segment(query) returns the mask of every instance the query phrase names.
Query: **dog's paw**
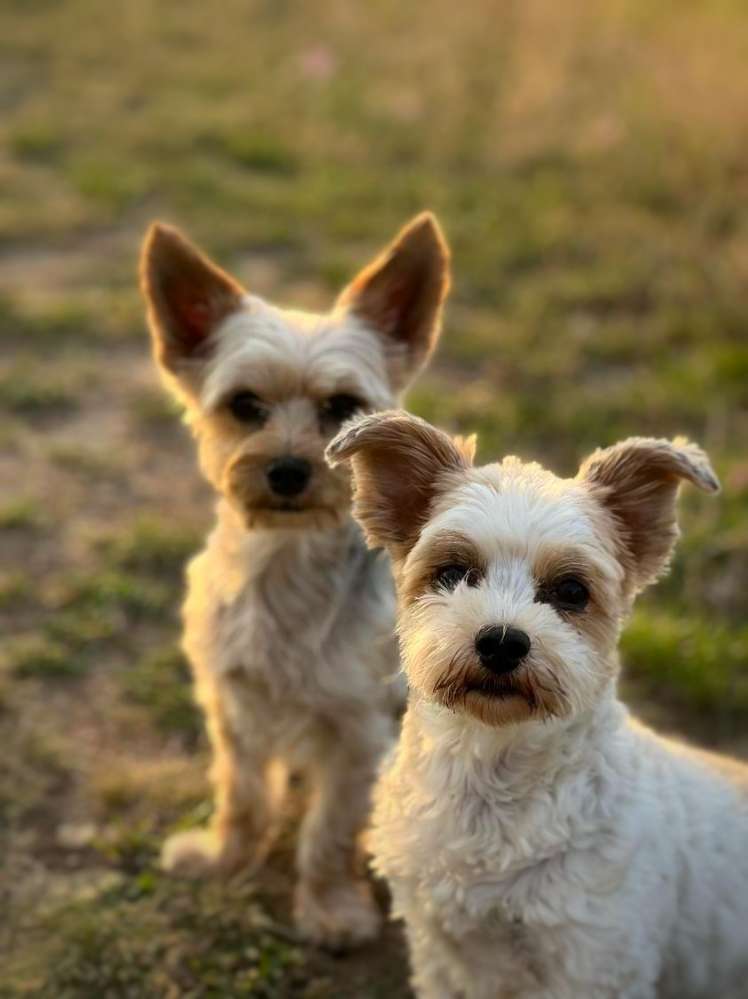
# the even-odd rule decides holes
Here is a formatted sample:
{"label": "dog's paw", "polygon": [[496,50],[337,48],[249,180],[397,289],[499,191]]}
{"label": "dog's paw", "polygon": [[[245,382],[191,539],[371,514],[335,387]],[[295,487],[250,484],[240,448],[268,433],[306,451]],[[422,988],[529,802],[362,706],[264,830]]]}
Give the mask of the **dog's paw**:
{"label": "dog's paw", "polygon": [[221,837],[213,828],[188,830],[171,835],[164,844],[161,853],[161,868],[169,873],[188,878],[229,877],[241,871],[247,874],[255,874],[266,860],[271,843],[270,838],[260,841],[242,831]]}
{"label": "dog's paw", "polygon": [[204,878],[214,876],[224,876],[232,872],[224,846],[212,830],[206,829],[194,829],[177,833],[169,837],[164,844],[161,853],[161,868],[169,873],[186,878]]}
{"label": "dog's paw", "polygon": [[303,884],[297,886],[295,897],[294,916],[297,929],[307,941],[334,951],[342,951],[374,939],[380,934],[382,917],[367,881],[361,880],[331,885],[322,891],[311,889]]}

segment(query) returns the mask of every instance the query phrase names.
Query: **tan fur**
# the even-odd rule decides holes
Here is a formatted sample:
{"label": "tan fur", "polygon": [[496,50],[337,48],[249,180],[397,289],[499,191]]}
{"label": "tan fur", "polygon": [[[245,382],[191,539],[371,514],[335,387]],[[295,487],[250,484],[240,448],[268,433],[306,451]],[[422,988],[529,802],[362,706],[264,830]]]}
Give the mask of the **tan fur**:
{"label": "tan fur", "polygon": [[[617,640],[623,609],[618,607],[619,593],[598,564],[585,553],[581,553],[573,546],[559,545],[541,549],[535,561],[535,577],[538,588],[547,590],[551,588],[554,581],[568,575],[572,575],[583,580],[589,587],[590,601],[583,615],[576,619],[575,623],[580,632],[587,634],[598,650],[602,658],[610,656]],[[607,520],[601,516],[598,520],[601,532],[608,528]],[[595,520],[595,510],[591,509],[588,514]]]}
{"label": "tan fur", "polygon": [[[314,400],[301,399],[296,402],[284,426],[269,426],[237,441],[237,446],[222,470],[221,491],[232,498],[236,506],[243,510],[247,527],[268,527],[276,523],[287,526],[291,517],[297,526],[336,526],[347,514],[350,498],[350,479],[340,470],[332,471],[325,467]],[[288,448],[293,454],[310,462],[313,470],[310,488],[300,500],[286,500],[283,509],[279,509],[279,502],[270,495],[262,472],[272,458],[283,453]],[[216,433],[215,428],[205,429],[205,433]],[[228,431],[222,440],[223,446],[229,438]]]}
{"label": "tan fur", "polygon": [[354,514],[363,525],[371,545],[388,547],[393,557],[400,557],[411,547],[422,525],[428,518],[432,501],[450,474],[467,467],[472,457],[472,446],[469,441],[464,450],[448,435],[405,413],[392,411],[359,421],[340,435],[327,451],[328,460],[334,465],[351,457],[355,477]]}
{"label": "tan fur", "polygon": [[391,344],[388,353],[391,382],[399,387],[426,363],[438,339],[440,310],[449,290],[449,250],[437,222],[430,213],[423,213],[406,226],[387,250],[360,272],[338,299],[338,306],[348,309],[385,335]]}
{"label": "tan fur", "polygon": [[622,556],[627,564],[630,587],[635,592],[655,581],[666,569],[678,535],[675,513],[677,492],[681,481],[686,480],[706,491],[715,492],[720,488],[703,451],[682,437],[672,441],[641,438],[631,438],[606,449],[597,451],[587,459],[580,470],[579,478],[595,486],[597,494],[613,517],[619,534]]}
{"label": "tan fur", "polygon": [[[394,631],[395,600],[389,564],[383,553],[368,553],[350,513],[350,477],[347,468],[329,468],[323,451],[341,423],[330,408],[337,397],[350,395],[363,412],[392,407],[399,391],[426,361],[438,336],[441,305],[448,286],[448,252],[434,218],[424,214],[402,232],[387,251],[360,274],[327,315],[315,315],[279,309],[242,291],[240,285],[169,227],[154,226],[145,241],[141,270],[156,358],[168,382],[186,404],[188,422],[196,438],[201,470],[219,494],[218,523],[202,553],[189,565],[184,645],[194,671],[196,697],[204,710],[212,749],[215,813],[209,828],[175,835],[164,845],[164,867],[186,874],[229,873],[261,864],[272,842],[288,774],[300,770],[308,783],[309,799],[299,834],[295,915],[300,930],[311,940],[336,946],[375,936],[380,918],[364,874],[359,839],[368,814],[370,790],[380,758],[394,736],[396,714],[402,704]],[[279,495],[268,474],[273,462],[290,459],[307,463],[310,478],[296,495]],[[237,415],[236,399],[250,395],[250,415]]]}
{"label": "tan fur", "polygon": [[180,362],[202,350],[210,332],[223,319],[238,308],[244,292],[237,282],[198,251],[174,227],[154,223],[146,236],[141,257],[140,280],[142,292],[148,304],[149,321],[154,337],[154,347],[157,359],[170,372],[177,374]]}
{"label": "tan fur", "polygon": [[401,600],[406,604],[410,604],[423,594],[424,590],[432,584],[435,572],[442,566],[452,563],[469,566],[475,578],[480,579],[484,570],[482,555],[473,542],[460,532],[446,531],[437,535],[426,549],[420,551],[418,557],[410,562],[407,580],[403,581],[400,593]]}

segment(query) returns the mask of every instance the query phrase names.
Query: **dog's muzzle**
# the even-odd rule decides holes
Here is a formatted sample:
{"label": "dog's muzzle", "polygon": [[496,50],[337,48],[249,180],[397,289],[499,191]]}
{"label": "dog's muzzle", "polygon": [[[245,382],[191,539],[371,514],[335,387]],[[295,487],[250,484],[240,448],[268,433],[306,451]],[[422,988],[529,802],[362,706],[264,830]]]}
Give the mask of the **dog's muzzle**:
{"label": "dog's muzzle", "polygon": [[266,478],[271,491],[274,495],[286,499],[297,497],[306,489],[312,474],[312,465],[305,459],[292,456],[286,456],[272,460],[266,467]]}

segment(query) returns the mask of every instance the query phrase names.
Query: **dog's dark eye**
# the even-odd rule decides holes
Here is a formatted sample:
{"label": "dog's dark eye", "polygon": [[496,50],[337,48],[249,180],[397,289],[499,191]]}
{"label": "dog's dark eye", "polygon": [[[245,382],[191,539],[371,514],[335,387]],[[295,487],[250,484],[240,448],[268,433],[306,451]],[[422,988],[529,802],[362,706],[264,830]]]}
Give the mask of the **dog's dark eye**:
{"label": "dog's dark eye", "polygon": [[238,421],[247,424],[263,423],[266,418],[267,414],[259,398],[250,391],[245,390],[236,393],[228,400],[227,405],[230,412]]}
{"label": "dog's dark eye", "polygon": [[358,411],[365,408],[364,402],[359,398],[353,395],[341,393],[332,396],[325,401],[321,408],[321,413],[324,418],[338,424],[343,422],[352,416]]}
{"label": "dog's dark eye", "polygon": [[581,611],[586,607],[590,596],[589,591],[585,584],[575,577],[569,575],[559,580],[552,585],[549,595],[551,602],[561,609],[571,611]]}
{"label": "dog's dark eye", "polygon": [[477,586],[479,582],[479,572],[474,568],[456,563],[446,565],[439,568],[434,575],[433,579],[435,586],[451,591],[455,589],[460,583],[464,581],[470,586]]}

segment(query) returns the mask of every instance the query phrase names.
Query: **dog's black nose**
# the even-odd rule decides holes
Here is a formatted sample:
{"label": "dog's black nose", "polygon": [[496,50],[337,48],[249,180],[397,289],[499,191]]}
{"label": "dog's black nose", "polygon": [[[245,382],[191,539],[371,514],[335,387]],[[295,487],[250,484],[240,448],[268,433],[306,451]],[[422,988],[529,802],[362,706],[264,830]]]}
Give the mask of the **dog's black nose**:
{"label": "dog's black nose", "polygon": [[267,479],[271,489],[276,495],[287,498],[299,495],[306,487],[311,475],[311,465],[306,459],[290,456],[286,456],[274,460],[268,464],[266,471]]}
{"label": "dog's black nose", "polygon": [[530,651],[531,643],[527,633],[513,627],[495,626],[489,626],[482,629],[476,637],[475,644],[476,651],[482,664],[485,668],[498,675],[510,672],[515,669]]}

